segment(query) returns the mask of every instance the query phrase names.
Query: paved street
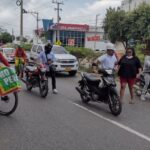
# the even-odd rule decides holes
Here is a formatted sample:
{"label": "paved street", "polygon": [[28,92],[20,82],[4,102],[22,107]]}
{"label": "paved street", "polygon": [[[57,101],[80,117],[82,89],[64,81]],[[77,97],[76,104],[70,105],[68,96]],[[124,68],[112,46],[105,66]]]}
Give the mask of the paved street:
{"label": "paved street", "polygon": [[[150,111],[150,101],[142,102],[137,98],[136,103],[133,105],[128,104],[128,100],[129,96],[128,91],[126,92],[125,101],[122,114],[118,117],[112,116],[107,106],[103,104],[91,103],[87,105],[82,104],[78,93],[76,92],[75,87],[79,78],[78,76],[74,77],[70,77],[63,75],[58,75],[57,80],[57,87],[60,93],[57,95],[52,94],[51,90],[50,91],[46,99],[43,99],[39,96],[38,89],[34,90],[31,92],[27,92],[24,85],[22,91],[19,95],[19,105],[17,111],[10,117],[4,117],[0,116],[0,150],[150,150],[150,121],[149,117]],[[49,80],[50,88],[51,89],[51,80]]]}

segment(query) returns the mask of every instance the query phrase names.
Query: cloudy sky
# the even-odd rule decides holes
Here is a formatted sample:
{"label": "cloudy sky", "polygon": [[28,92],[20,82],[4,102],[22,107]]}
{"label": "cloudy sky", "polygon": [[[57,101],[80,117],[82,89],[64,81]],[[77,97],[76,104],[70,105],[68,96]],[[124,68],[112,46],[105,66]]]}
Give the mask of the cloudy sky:
{"label": "cloudy sky", "polygon": [[[100,14],[99,18],[98,19],[98,25],[100,25],[105,15],[106,11],[107,8],[112,7],[117,7],[121,5],[121,0],[64,0],[64,4],[61,7],[63,11],[60,12],[61,20],[62,23],[73,23],[84,24],[95,25],[95,20],[96,14]],[[7,29],[8,33],[12,31],[12,29],[14,30],[14,34],[19,35],[20,27],[19,25],[20,21],[20,10],[18,6],[16,4],[16,0],[0,0],[0,27]],[[28,11],[35,11],[39,12],[39,18],[42,19],[49,19],[54,18],[54,22],[56,22],[56,12],[54,9],[57,5],[52,3],[52,0],[24,0],[24,8]],[[30,14],[24,14],[24,35],[28,35],[31,36],[33,35],[33,31],[36,27],[36,17]],[[39,26],[42,27],[42,21],[39,21]]]}

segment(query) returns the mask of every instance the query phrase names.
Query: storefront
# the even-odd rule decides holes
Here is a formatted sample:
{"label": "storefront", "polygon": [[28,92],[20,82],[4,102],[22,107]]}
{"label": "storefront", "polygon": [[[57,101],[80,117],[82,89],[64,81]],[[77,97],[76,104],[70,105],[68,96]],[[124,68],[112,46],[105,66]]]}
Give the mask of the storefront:
{"label": "storefront", "polygon": [[64,46],[71,46],[84,47],[94,49],[100,49],[97,47],[100,47],[99,44],[104,45],[103,42],[102,43],[104,32],[103,34],[103,29],[99,27],[95,28],[94,26],[92,27],[88,25],[84,24],[85,25],[77,24],[70,24],[61,23],[57,24],[54,24],[50,26],[47,32],[47,38],[53,43],[54,43],[59,40],[62,44]]}

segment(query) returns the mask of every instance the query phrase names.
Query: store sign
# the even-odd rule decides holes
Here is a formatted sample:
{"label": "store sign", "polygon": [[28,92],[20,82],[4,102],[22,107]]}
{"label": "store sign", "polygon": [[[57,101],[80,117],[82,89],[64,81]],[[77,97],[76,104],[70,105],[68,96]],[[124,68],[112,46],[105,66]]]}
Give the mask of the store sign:
{"label": "store sign", "polygon": [[88,25],[84,25],[72,24],[66,24],[58,23],[60,24],[55,24],[57,25],[53,26],[54,29],[65,30],[78,31],[84,31],[85,32],[89,30],[89,26]]}
{"label": "store sign", "polygon": [[87,41],[100,41],[100,36],[89,36],[91,37],[87,37]]}
{"label": "store sign", "polygon": [[68,45],[70,46],[74,46],[75,44],[75,39],[68,39]]}

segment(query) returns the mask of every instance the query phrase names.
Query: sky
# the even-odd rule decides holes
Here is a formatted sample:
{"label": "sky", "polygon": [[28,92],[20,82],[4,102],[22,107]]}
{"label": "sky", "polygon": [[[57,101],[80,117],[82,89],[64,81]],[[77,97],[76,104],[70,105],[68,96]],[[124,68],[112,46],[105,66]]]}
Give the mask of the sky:
{"label": "sky", "polygon": [[[61,23],[85,24],[86,24],[94,26],[96,21],[96,15],[99,14],[98,21],[98,25],[101,25],[106,13],[107,8],[112,7],[117,7],[121,5],[121,0],[63,0],[63,5],[59,5],[62,9],[62,11],[60,11]],[[16,0],[0,0],[0,27],[1,27],[8,30],[7,31],[11,33],[13,29],[13,31],[15,35],[19,35],[20,31],[20,9],[16,4]],[[39,27],[42,28],[42,19],[54,19],[54,22],[57,22],[57,14],[54,8],[56,8],[56,4],[52,3],[52,0],[23,0],[24,2],[24,9],[28,11],[35,11],[39,12],[39,19],[41,19],[39,22]],[[23,27],[24,31],[23,32],[24,36],[28,36],[32,37],[33,35],[33,30],[36,29],[36,18],[34,15],[30,14],[25,14],[23,15],[24,19]]]}

